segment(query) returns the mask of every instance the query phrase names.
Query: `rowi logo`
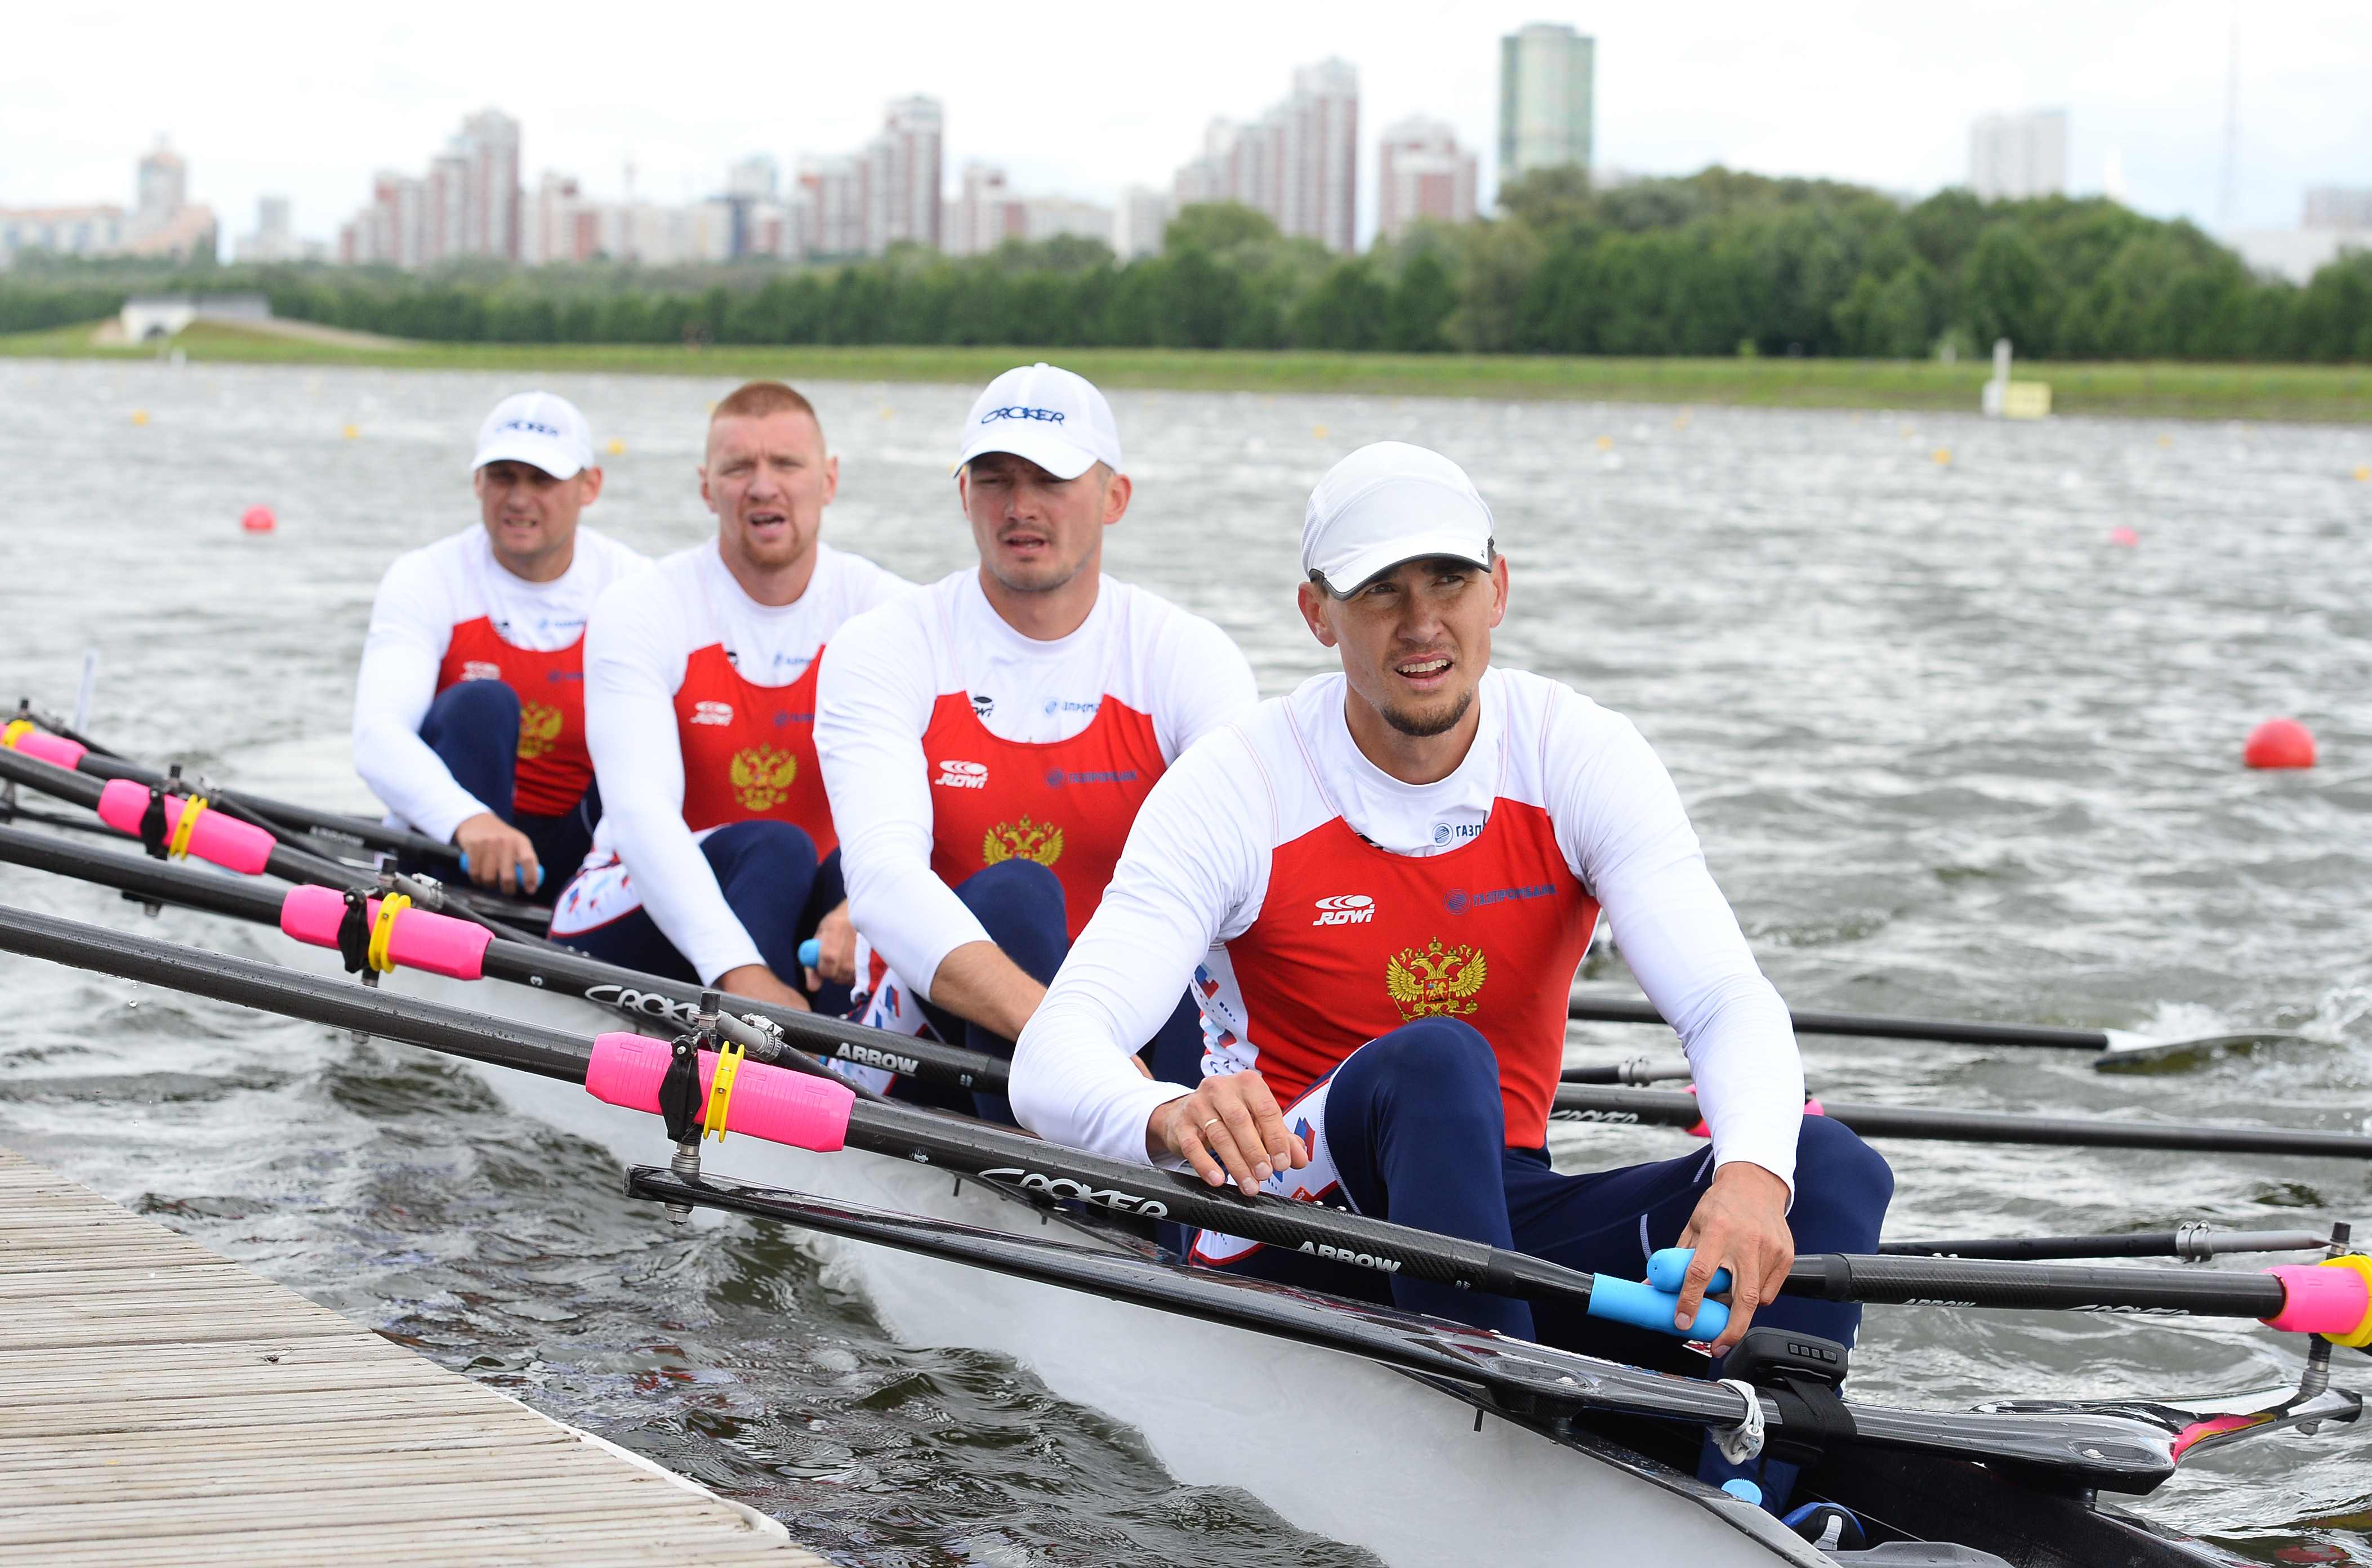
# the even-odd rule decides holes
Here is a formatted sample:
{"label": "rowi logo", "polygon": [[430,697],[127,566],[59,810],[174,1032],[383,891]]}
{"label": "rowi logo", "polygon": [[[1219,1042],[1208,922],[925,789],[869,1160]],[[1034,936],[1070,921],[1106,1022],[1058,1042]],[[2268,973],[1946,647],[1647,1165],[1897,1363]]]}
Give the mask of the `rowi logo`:
{"label": "rowi logo", "polygon": [[740,750],[730,760],[729,777],[735,796],[747,810],[764,813],[786,799],[798,769],[796,755],[763,745]]}
{"label": "rowi logo", "polygon": [[502,675],[499,665],[492,662],[480,660],[464,661],[460,679],[465,681],[486,680],[501,680]]}
{"label": "rowi logo", "polygon": [[993,865],[1010,859],[1028,859],[1050,868],[1059,858],[1064,847],[1064,831],[1058,825],[1036,823],[1026,814],[1017,823],[1000,823],[984,833],[983,844],[983,865]]}
{"label": "rowi logo", "polygon": [[522,706],[517,752],[519,761],[534,760],[551,751],[563,731],[564,720],[561,709],[546,704],[529,702]]}
{"label": "rowi logo", "polygon": [[939,774],[933,782],[936,786],[954,788],[985,789],[989,772],[984,764],[961,761],[943,761],[938,764]]}
{"label": "rowi logo", "polygon": [[1372,899],[1366,895],[1342,895],[1321,898],[1315,900],[1315,908],[1320,912],[1311,923],[1316,926],[1341,925],[1372,923],[1375,912]]}
{"label": "rowi logo", "polygon": [[1421,951],[1412,947],[1387,959],[1386,989],[1404,1021],[1430,1016],[1455,1016],[1475,1013],[1480,1004],[1474,999],[1488,977],[1484,955],[1470,944],[1450,947],[1436,938]]}
{"label": "rowi logo", "polygon": [[724,726],[733,723],[734,712],[730,703],[712,701],[696,702],[690,722],[695,725]]}

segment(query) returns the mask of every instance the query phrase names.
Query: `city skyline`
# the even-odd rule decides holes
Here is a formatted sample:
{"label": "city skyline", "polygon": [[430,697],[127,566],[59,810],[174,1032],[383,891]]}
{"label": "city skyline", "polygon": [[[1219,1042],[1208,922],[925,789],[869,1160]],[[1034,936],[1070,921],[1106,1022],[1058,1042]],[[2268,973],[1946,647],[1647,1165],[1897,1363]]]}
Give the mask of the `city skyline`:
{"label": "city skyline", "polygon": [[[451,48],[459,10],[429,4],[365,46],[333,18],[329,41],[362,52],[355,79],[333,81],[264,46],[249,79],[234,69],[228,92],[186,93],[190,71],[130,67],[68,85],[36,62],[85,41],[85,21],[43,14],[0,77],[0,207],[122,201],[123,168],[165,130],[193,168],[192,193],[243,233],[261,196],[289,198],[296,236],[331,240],[378,168],[415,168],[463,116],[494,102],[522,122],[524,183],[551,168],[573,173],[589,197],[615,200],[630,158],[645,198],[676,204],[722,192],[729,166],[760,152],[785,165],[808,149],[849,145],[891,96],[923,93],[946,103],[945,194],[967,162],[994,163],[1017,192],[1114,204],[1129,185],[1163,189],[1214,116],[1250,120],[1297,67],[1337,54],[1359,75],[1357,246],[1369,243],[1378,216],[1376,131],[1415,114],[1442,123],[1480,157],[1479,195],[1487,211],[1496,188],[1499,38],[1531,22],[1565,22],[1596,40],[1596,151],[1601,168],[1678,175],[1716,161],[1765,173],[1826,176],[1919,194],[1966,180],[1970,126],[1981,115],[2064,106],[2073,110],[2068,189],[2098,192],[2110,153],[2121,154],[2128,201],[2139,210],[2217,225],[2230,12],[2214,5],[2002,7],[1978,37],[1872,6],[1831,6],[1807,28],[1775,29],[1742,6],[1684,29],[1657,18],[1507,6],[1447,21],[1412,6],[1315,5],[1278,13],[1219,2],[1207,27],[1175,40],[1128,18],[1100,19],[1069,39],[1057,5],[1028,36],[985,33],[969,10],[920,5],[895,30],[845,17],[802,20],[798,33],[831,53],[785,91],[727,95],[701,87],[692,37],[660,36],[629,65],[610,50],[541,39],[553,68],[526,75],[503,68],[505,49],[530,46],[498,19],[465,49]],[[2240,28],[2242,228],[2295,226],[2307,188],[2372,184],[2372,104],[2356,86],[2372,64],[2372,30],[2358,9],[2308,4]],[[1027,62],[1069,85],[1051,95],[1013,75]],[[1162,70],[1120,69],[1134,52],[1158,52]]]}

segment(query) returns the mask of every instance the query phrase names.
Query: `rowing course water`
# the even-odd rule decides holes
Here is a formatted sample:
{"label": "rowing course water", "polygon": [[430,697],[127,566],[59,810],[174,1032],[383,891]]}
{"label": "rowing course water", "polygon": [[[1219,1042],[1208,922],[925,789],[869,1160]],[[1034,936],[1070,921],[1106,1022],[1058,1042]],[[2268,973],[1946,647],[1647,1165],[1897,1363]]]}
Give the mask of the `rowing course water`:
{"label": "rowing course water", "polygon": [[[2313,1041],[2147,1076],[2104,1076],[2054,1053],[1807,1039],[1813,1086],[1838,1098],[2002,1110],[2363,1128],[2372,1066],[2366,816],[2372,803],[2372,431],[2064,420],[2023,426],[1939,417],[1127,392],[1115,402],[1139,492],[1109,563],[1232,631],[1272,694],[1323,666],[1291,610],[1302,499],[1329,462],[1365,440],[1419,440],[1466,463],[1495,509],[1516,587],[1495,656],[1558,676],[1635,718],[1671,767],[1761,960],[1796,1006],[2117,1026],[2174,1037],[2280,1025]],[[1349,1563],[1361,1554],[1289,1531],[1242,1493],[1175,1486],[1133,1436],[994,1357],[892,1342],[849,1289],[779,1233],[737,1224],[693,1244],[669,1238],[591,1145],[508,1118],[472,1075],[433,1058],[4,958],[13,1023],[0,1078],[0,1140],[427,1353],[775,1514],[815,1548],[863,1563]],[[370,592],[392,555],[471,521],[466,456],[483,410],[524,383],[502,376],[15,363],[0,369],[0,671],[54,708],[70,703],[85,645],[104,656],[93,727],[121,748],[317,804],[365,808],[343,738]],[[1897,1237],[2372,1221],[2364,1167],[2325,1161],[1895,1143]],[[2245,1324],[1874,1308],[1857,1365],[1862,1396],[1948,1407],[2008,1394],[2076,1397],[2266,1385],[2296,1372],[2298,1347]],[[827,536],[920,580],[960,565],[970,547],[946,471],[967,389],[812,388],[843,470]],[[2266,1561],[2372,1561],[2372,1430],[2266,1439],[2189,1469],[2143,1509]],[[578,377],[553,382],[619,443],[593,523],[653,553],[692,542],[714,526],[691,486],[705,407],[727,382]],[[110,896],[0,866],[0,900],[269,958],[277,935],[174,912],[152,924]],[[2285,712],[2315,728],[2324,761],[2308,774],[2250,775],[2237,761],[2249,726]],[[1665,1131],[1558,1127],[1566,1167],[1671,1156],[1687,1145]],[[1660,1030],[1576,1028],[1574,1060],[1678,1055]],[[242,536],[237,517],[261,501],[282,519],[271,537]],[[2341,1379],[2372,1386],[2372,1361],[2341,1351]]]}

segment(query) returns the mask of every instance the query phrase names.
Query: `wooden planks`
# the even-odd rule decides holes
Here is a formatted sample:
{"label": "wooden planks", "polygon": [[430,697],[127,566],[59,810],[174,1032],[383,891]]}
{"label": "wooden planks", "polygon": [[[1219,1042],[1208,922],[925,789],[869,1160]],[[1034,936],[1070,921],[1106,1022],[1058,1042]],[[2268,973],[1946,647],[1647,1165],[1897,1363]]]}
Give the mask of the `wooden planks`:
{"label": "wooden planks", "polygon": [[645,1568],[690,1562],[821,1568],[776,1522],[436,1365],[6,1150],[0,1150],[0,1559],[73,1568],[155,1568],[157,1563],[273,1568],[378,1562],[430,1562],[462,1568]]}

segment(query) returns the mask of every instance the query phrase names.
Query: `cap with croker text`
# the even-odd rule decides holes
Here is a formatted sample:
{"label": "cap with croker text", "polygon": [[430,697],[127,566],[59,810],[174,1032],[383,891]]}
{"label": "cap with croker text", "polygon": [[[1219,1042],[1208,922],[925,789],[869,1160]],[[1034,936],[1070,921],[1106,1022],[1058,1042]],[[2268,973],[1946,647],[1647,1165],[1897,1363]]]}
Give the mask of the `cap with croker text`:
{"label": "cap with croker text", "polygon": [[1124,467],[1115,422],[1108,401],[1093,384],[1073,372],[1041,362],[1007,371],[994,380],[976,401],[968,418],[957,470],[986,453],[1007,452],[1030,461],[1060,480],[1076,479],[1100,460],[1117,472]]}
{"label": "cap with croker text", "polygon": [[1357,449],[1336,464],[1313,489],[1306,510],[1301,560],[1305,574],[1319,574],[1329,592],[1343,598],[1379,575],[1409,561],[1439,558],[1470,561],[1487,569],[1495,556],[1493,516],[1465,472],[1457,464],[1429,449],[1401,442],[1378,442]]}
{"label": "cap with croker text", "polygon": [[557,479],[568,479],[594,463],[590,428],[582,412],[569,401],[546,391],[537,390],[514,395],[502,401],[487,417],[479,433],[473,470],[498,460],[524,462]]}

